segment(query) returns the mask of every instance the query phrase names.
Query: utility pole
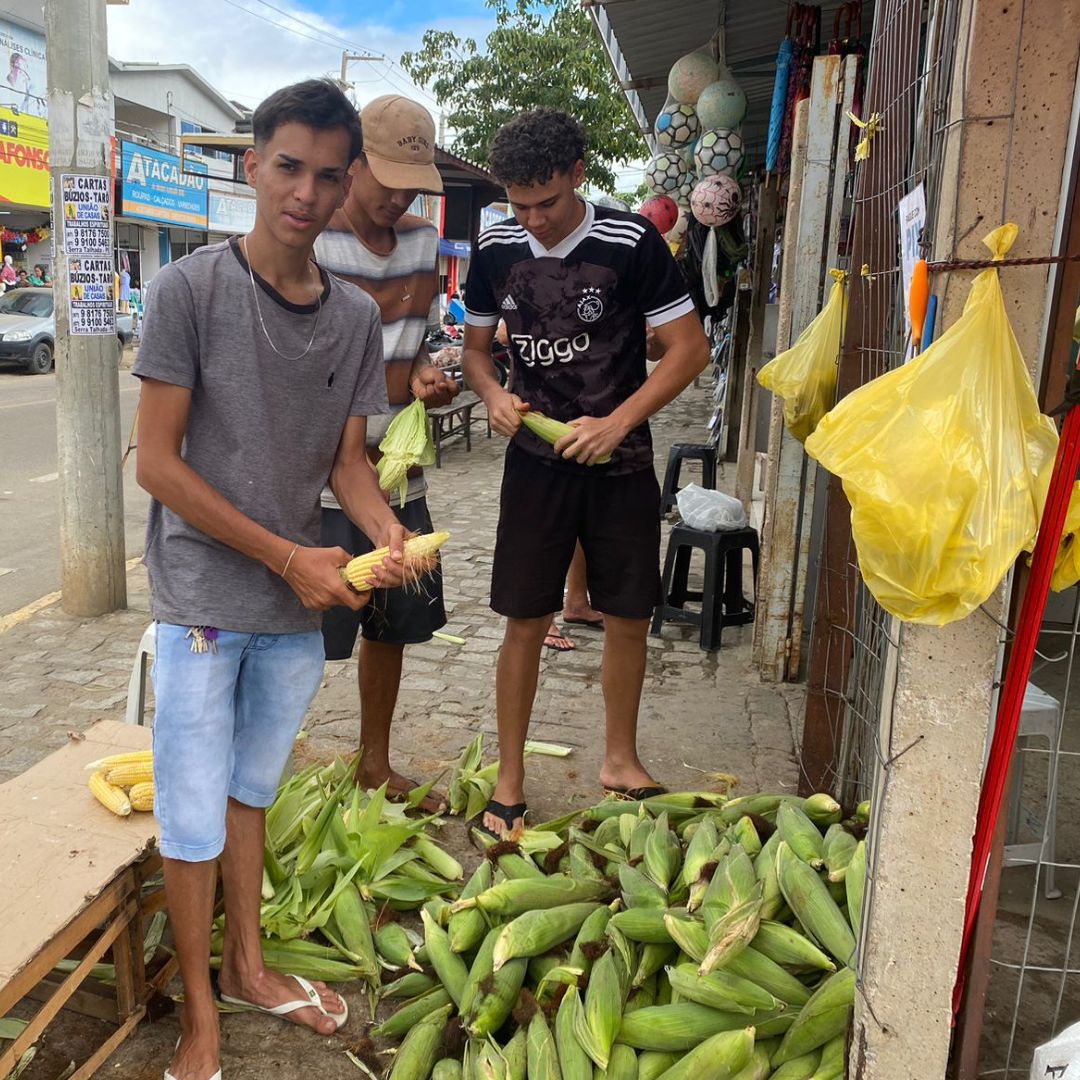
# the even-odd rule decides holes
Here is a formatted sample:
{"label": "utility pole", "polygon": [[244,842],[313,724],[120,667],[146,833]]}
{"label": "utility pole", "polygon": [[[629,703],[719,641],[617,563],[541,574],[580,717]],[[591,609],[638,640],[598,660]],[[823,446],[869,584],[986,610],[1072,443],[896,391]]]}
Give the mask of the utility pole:
{"label": "utility pole", "polygon": [[68,613],[93,617],[126,607],[126,592],[118,365],[115,314],[111,173],[113,114],[107,51],[106,0],[45,0],[54,252],[55,354],[57,377],[57,434],[61,521],[61,604]]}

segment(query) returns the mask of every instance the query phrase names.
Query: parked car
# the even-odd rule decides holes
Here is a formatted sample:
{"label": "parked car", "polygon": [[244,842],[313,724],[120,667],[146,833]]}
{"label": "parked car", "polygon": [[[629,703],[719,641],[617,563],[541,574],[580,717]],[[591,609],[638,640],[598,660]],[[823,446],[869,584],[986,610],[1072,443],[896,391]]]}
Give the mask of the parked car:
{"label": "parked car", "polygon": [[[29,287],[10,290],[0,297],[0,361],[14,361],[22,364],[27,374],[43,374],[52,370],[55,339],[54,299],[52,288]],[[133,339],[133,317],[129,314],[116,314],[117,358],[122,357],[123,347]]]}

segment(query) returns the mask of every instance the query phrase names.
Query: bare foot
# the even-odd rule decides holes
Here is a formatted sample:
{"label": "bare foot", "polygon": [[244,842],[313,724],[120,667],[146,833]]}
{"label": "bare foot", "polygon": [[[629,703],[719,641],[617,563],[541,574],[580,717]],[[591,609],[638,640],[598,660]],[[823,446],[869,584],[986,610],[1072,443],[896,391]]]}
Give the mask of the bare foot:
{"label": "bare foot", "polygon": [[657,783],[638,761],[615,764],[605,763],[600,772],[599,780],[604,789],[624,789],[628,790],[637,788],[658,787]]}
{"label": "bare foot", "polygon": [[186,1014],[182,1021],[182,1034],[173,1054],[168,1071],[173,1080],[207,1080],[219,1071],[219,1032],[216,1011],[214,1017],[205,1024],[189,1023]]}
{"label": "bare foot", "polygon": [[[524,816],[514,817],[509,827],[502,817],[490,812],[485,812],[482,818],[483,827],[489,830],[501,839],[505,839],[513,833],[520,832],[524,827]],[[500,782],[493,792],[492,799],[507,807],[524,804],[524,792],[521,784],[511,785]]]}
{"label": "bare foot", "polygon": [[576,649],[576,643],[562,632],[553,620],[544,638],[544,645],[557,651],[571,651]]}
{"label": "bare foot", "polygon": [[[358,786],[364,789],[377,789],[387,782],[387,797],[392,801],[403,801],[417,787],[422,786],[415,781],[394,770],[380,771],[356,769],[356,779]],[[446,795],[433,789],[419,805],[419,809],[427,813],[437,814],[445,810],[448,805]]]}
{"label": "bare foot", "polygon": [[[293,977],[266,969],[258,976],[241,977],[221,969],[218,981],[222,994],[269,1009],[291,1001],[304,1000],[308,995]],[[320,981],[309,980],[319,995],[321,1003],[330,1015],[326,1015],[313,1006],[299,1008],[281,1017],[300,1026],[308,1026],[321,1035],[330,1036],[338,1030],[338,1021],[346,1008],[343,998]]]}
{"label": "bare foot", "polygon": [[572,624],[589,625],[602,629],[604,617],[602,613],[596,610],[589,605],[579,606],[566,605],[563,610],[562,615],[564,621]]}

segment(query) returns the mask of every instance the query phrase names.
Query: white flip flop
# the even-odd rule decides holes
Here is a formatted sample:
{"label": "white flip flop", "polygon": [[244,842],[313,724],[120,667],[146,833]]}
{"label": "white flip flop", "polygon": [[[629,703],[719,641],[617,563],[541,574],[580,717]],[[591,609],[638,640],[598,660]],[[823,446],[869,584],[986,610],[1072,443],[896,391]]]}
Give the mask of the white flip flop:
{"label": "white flip flop", "polygon": [[[207,1079],[209,1080],[222,1080],[222,1072],[220,1068]],[[164,1074],[164,1080],[176,1080],[175,1076],[167,1069]],[[177,1042],[175,1045],[174,1049],[179,1046],[180,1039],[178,1038]]]}
{"label": "white flip flop", "polygon": [[[285,1016],[302,1008],[313,1007],[335,1021],[337,1031],[347,1022],[349,1012],[347,1002],[341,994],[337,995],[344,1007],[341,1013],[333,1013],[326,1009],[317,990],[308,980],[301,976],[289,973],[286,977],[294,979],[307,996],[306,998],[294,1000],[272,1007],[266,1007],[224,994],[220,995],[222,1001],[272,1015],[277,1016]],[[220,1080],[220,1075],[210,1079]],[[173,1080],[169,1076],[165,1080]]]}

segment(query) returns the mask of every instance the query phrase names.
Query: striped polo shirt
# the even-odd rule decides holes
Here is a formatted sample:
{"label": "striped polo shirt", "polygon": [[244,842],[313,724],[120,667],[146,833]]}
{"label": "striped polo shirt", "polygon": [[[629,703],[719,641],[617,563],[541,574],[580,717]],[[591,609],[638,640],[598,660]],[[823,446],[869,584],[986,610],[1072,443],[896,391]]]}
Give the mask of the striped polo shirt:
{"label": "striped polo shirt", "polygon": [[[421,349],[428,331],[439,327],[440,313],[438,294],[438,231],[428,220],[409,214],[403,215],[395,227],[396,248],[388,256],[372,252],[356,235],[340,209],[316,241],[314,251],[318,264],[336,276],[356,285],[373,297],[381,312],[384,359],[386,364],[412,364]],[[407,403],[391,404],[388,415],[368,417],[368,447],[378,447],[394,414],[402,410]],[[410,479],[406,502],[425,495],[427,485],[421,475]],[[340,508],[328,487],[323,494],[323,507]],[[398,505],[398,495],[392,492],[390,505]]]}

